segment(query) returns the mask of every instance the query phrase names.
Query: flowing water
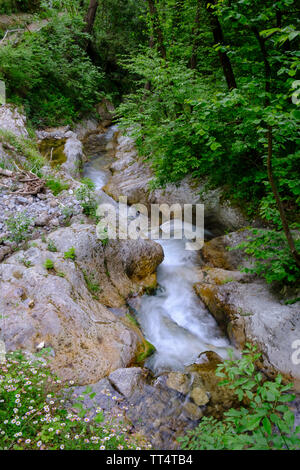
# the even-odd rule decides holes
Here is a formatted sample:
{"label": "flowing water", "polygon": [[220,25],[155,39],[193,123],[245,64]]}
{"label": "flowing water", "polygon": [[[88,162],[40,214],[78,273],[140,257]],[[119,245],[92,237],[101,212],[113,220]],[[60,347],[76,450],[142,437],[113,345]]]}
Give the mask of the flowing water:
{"label": "flowing water", "polygon": [[156,240],[162,245],[165,256],[164,260],[157,270],[157,275],[159,287],[155,295],[150,296],[144,295],[142,299],[141,306],[137,314],[140,325],[146,337],[156,348],[156,353],[149,358],[147,366],[157,372],[165,370],[182,370],[185,365],[193,363],[202,351],[213,350],[224,356],[228,342],[222,335],[214,319],[207,310],[195,292],[193,286],[199,279],[198,268],[198,257],[196,251],[185,251],[185,240],[169,239],[171,240]]}
{"label": "flowing water", "polygon": [[[146,365],[156,373],[166,370],[182,370],[185,365],[193,363],[201,352],[209,350],[214,350],[224,357],[226,353],[226,349],[229,345],[228,341],[221,333],[215,321],[194,291],[193,286],[199,279],[198,251],[185,251],[185,240],[171,239],[169,240],[156,240],[162,245],[165,256],[163,263],[159,267],[157,273],[159,287],[154,295],[144,295],[136,314],[146,339],[155,346],[156,351],[149,359]],[[84,176],[93,180],[100,195],[104,198],[104,193],[101,189],[106,183],[110,175],[109,168],[112,158],[105,149],[113,137],[116,128],[112,127],[107,132],[99,137],[100,147],[85,166]],[[112,199],[105,195],[106,201]]]}

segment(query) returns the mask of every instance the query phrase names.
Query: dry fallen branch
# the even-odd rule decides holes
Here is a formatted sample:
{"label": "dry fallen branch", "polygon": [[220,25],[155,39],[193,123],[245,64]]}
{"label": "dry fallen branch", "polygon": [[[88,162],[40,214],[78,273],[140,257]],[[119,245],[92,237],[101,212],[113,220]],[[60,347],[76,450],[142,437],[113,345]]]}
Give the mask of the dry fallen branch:
{"label": "dry fallen branch", "polygon": [[15,191],[11,191],[12,187],[1,183],[0,186],[8,189],[10,194],[17,195],[24,195],[22,196],[31,195],[36,195],[45,188],[45,180],[40,178],[36,175],[30,171],[22,170],[24,169],[19,168],[15,161],[13,162],[15,167],[17,171],[15,172],[8,170],[0,168],[0,175],[11,177],[15,186],[17,185],[20,187]]}
{"label": "dry fallen branch", "polygon": [[4,35],[4,37],[0,40],[0,44],[5,41],[5,40],[10,33],[22,32],[25,30],[23,29],[18,28],[18,29],[7,30]]}
{"label": "dry fallen branch", "polygon": [[5,169],[0,168],[0,175],[8,177],[11,177],[15,174],[12,171]]}

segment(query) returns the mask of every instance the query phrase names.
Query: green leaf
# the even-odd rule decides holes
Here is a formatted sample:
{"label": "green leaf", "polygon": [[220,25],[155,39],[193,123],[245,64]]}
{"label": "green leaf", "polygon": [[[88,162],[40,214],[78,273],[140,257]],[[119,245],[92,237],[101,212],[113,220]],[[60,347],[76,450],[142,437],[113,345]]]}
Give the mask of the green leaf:
{"label": "green leaf", "polygon": [[267,417],[264,417],[262,422],[263,426],[264,429],[266,433],[267,433],[270,437],[272,433],[272,427],[271,423]]}

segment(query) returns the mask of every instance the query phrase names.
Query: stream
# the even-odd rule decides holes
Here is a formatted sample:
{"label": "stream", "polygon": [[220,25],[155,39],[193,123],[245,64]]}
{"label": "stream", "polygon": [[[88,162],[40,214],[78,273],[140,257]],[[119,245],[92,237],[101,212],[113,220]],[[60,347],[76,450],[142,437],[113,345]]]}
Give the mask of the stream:
{"label": "stream", "polygon": [[[222,357],[226,357],[226,350],[230,344],[221,332],[215,321],[194,291],[193,284],[199,280],[199,271],[198,251],[185,251],[185,240],[172,239],[162,240],[157,240],[163,248],[165,257],[163,262],[157,270],[158,288],[154,295],[144,295],[136,312],[136,316],[146,339],[155,346],[156,351],[148,360],[145,365],[156,374],[166,371],[178,371],[183,370],[185,366],[194,362],[201,352],[209,350],[215,351]],[[110,175],[109,167],[114,159],[107,149],[117,129],[116,126],[112,126],[103,134],[97,136],[97,144],[94,152],[89,155],[89,162],[85,165],[83,175],[93,181],[102,201],[116,203],[101,190],[108,180]]]}

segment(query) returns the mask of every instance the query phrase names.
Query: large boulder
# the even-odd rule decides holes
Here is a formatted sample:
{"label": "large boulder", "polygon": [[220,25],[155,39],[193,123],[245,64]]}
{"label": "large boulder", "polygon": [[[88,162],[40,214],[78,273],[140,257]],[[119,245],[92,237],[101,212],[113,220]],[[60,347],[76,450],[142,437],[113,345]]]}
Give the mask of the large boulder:
{"label": "large boulder", "polygon": [[[140,289],[139,284],[129,276],[134,276],[135,270],[127,274],[126,269],[127,264],[138,267],[138,257],[143,261],[143,250],[135,250],[133,245],[126,249],[126,241],[119,245],[115,243],[104,248],[95,235],[95,227],[81,224],[56,230],[45,242],[37,240],[31,248],[17,253],[0,264],[0,309],[3,316],[2,337],[8,350],[23,349],[33,353],[39,344],[52,348],[54,356],[51,363],[53,370],[65,380],[73,380],[80,385],[97,381],[120,367],[125,367],[134,360],[140,341],[140,337],[129,323],[113,314],[108,307],[124,305],[127,297]],[[163,257],[159,246],[153,242],[147,242],[147,256],[151,256],[151,244],[153,248],[152,256],[156,261],[145,267],[144,273],[145,277],[152,274]],[[69,259],[63,254],[74,247],[76,256],[75,260]],[[53,261],[53,268],[47,270],[44,265],[47,258]],[[127,261],[123,264],[120,250],[127,251]],[[48,245],[50,238],[57,251],[48,251]],[[132,250],[132,260],[130,260],[129,250]]]}
{"label": "large boulder", "polygon": [[22,112],[12,105],[8,104],[0,106],[0,130],[7,131],[16,135],[20,137],[28,137],[28,132],[26,128],[26,117]]}
{"label": "large boulder", "polygon": [[134,142],[130,137],[119,134],[116,141],[115,150],[115,162],[111,165],[112,176],[104,188],[107,194],[117,200],[122,196],[127,196],[129,204],[143,203],[149,207],[152,204],[167,204],[171,205],[177,203],[182,205],[187,204],[205,204],[205,227],[210,230],[216,235],[220,235],[226,230],[236,230],[249,224],[249,222],[238,208],[234,207],[229,201],[224,200],[222,191],[221,189],[209,190],[205,189],[206,183],[204,180],[200,182],[189,177],[185,177],[179,184],[167,184],[165,188],[159,189],[151,190],[150,183],[154,177],[153,172],[148,164],[142,159],[138,157]]}
{"label": "large boulder", "polygon": [[294,381],[296,390],[300,390],[300,372],[299,365],[291,358],[294,352],[293,343],[299,339],[300,329],[299,301],[291,305],[287,305],[276,289],[254,275],[246,274],[236,270],[241,266],[248,267],[251,262],[243,256],[242,250],[228,251],[227,249],[246,239],[248,232],[244,231],[226,235],[212,240],[203,247],[202,254],[206,264],[202,269],[203,280],[195,285],[195,290],[236,347],[240,349],[244,348],[246,342],[256,344],[262,354],[263,361],[261,365],[270,376],[280,372],[288,380]]}

